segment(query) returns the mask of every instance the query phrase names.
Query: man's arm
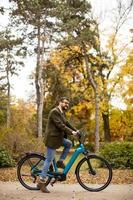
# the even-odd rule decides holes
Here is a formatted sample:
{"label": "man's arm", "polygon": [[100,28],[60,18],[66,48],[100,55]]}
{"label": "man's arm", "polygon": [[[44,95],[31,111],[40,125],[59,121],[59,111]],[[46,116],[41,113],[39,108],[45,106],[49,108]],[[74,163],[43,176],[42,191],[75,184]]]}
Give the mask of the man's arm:
{"label": "man's arm", "polygon": [[73,127],[67,120],[66,125],[74,131],[76,131],[76,129],[77,128]]}
{"label": "man's arm", "polygon": [[53,121],[56,127],[62,131],[63,131],[68,134],[72,134],[73,130],[73,127],[71,126],[65,125],[62,120],[61,117],[60,113],[56,110],[53,110],[51,114],[51,118]]}

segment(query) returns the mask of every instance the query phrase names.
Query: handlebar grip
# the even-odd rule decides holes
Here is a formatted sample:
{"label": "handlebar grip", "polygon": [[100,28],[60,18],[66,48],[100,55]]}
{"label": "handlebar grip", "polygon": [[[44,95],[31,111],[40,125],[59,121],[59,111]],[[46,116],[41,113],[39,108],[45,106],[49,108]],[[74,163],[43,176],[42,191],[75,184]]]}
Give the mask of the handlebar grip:
{"label": "handlebar grip", "polygon": [[82,135],[81,131],[77,131],[77,135],[80,140]]}

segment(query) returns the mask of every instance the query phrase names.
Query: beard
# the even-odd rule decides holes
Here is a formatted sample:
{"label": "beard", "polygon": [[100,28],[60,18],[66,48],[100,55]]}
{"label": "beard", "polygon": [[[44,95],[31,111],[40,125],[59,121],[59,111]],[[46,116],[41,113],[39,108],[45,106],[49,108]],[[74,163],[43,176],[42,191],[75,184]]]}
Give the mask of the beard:
{"label": "beard", "polygon": [[67,106],[63,106],[62,109],[63,111],[67,111],[69,107]]}

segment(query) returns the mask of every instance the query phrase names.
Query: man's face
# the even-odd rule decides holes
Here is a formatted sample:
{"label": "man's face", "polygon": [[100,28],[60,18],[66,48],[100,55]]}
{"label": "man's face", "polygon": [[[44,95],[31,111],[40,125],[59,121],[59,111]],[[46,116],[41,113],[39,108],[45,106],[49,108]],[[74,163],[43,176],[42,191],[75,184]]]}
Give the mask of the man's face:
{"label": "man's face", "polygon": [[65,99],[60,102],[60,103],[62,110],[67,111],[69,107],[69,101]]}

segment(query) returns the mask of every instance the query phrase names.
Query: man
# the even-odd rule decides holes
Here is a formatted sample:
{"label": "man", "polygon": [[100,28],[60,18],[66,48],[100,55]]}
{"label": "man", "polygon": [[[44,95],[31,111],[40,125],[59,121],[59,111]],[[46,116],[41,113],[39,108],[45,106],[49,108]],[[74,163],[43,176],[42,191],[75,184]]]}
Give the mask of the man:
{"label": "man", "polygon": [[76,135],[77,133],[75,128],[71,126],[71,125],[66,119],[64,112],[68,110],[69,106],[69,102],[68,98],[64,97],[63,97],[59,99],[58,106],[52,109],[49,114],[48,121],[46,126],[45,137],[45,145],[47,149],[46,158],[42,172],[40,178],[38,185],[42,192],[49,193],[48,189],[46,188],[45,181],[46,176],[49,169],[50,165],[54,158],[56,150],[57,149],[61,146],[64,146],[64,148],[59,160],[57,162],[57,167],[60,168],[65,168],[65,166],[63,162],[66,157],[67,156],[69,151],[72,146],[72,142],[65,137],[68,135]]}

